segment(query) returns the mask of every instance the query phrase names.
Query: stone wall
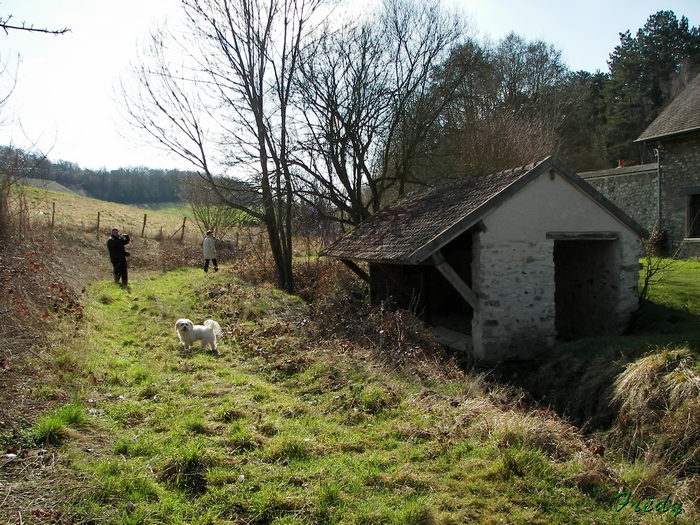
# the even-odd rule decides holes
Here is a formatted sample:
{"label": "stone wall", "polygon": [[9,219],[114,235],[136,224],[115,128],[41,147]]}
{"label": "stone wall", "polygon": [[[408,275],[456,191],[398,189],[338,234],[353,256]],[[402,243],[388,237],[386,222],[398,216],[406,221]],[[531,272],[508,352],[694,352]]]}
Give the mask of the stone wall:
{"label": "stone wall", "polygon": [[656,164],[651,164],[594,172],[580,173],[581,177],[594,187],[642,226],[650,232],[660,219],[660,226],[667,236],[669,253],[687,257],[700,255],[700,239],[686,239],[687,225],[687,195],[692,194],[700,194],[700,133],[668,139],[664,139],[661,145],[661,200],[658,193],[657,168]]}
{"label": "stone wall", "polygon": [[662,146],[661,155],[662,190],[661,208],[662,228],[667,233],[672,252],[682,247],[687,255],[697,255],[697,245],[694,241],[684,242],[687,228],[687,195],[691,193],[700,194],[700,135],[696,134],[669,141],[665,141]]}
{"label": "stone wall", "polygon": [[474,243],[475,256],[472,270],[474,283],[478,283],[479,309],[473,320],[473,339],[476,357],[488,361],[497,361],[513,358],[532,358],[544,348],[553,346],[556,338],[555,321],[553,242],[534,244],[527,242],[496,243],[487,241]]}
{"label": "stone wall", "polygon": [[[524,242],[493,243],[480,236],[486,242],[476,242],[473,275],[479,298],[479,311],[474,315],[472,334],[476,358],[491,362],[515,358],[525,359],[534,357],[544,349],[553,347],[558,336],[568,339],[606,335],[618,335],[625,332],[638,305],[639,240],[629,235],[622,235],[619,239],[612,241],[562,241],[569,251],[569,262],[576,259],[578,263],[569,268],[556,261],[554,255],[555,241],[547,240],[536,244]],[[571,294],[568,299],[558,295],[557,282]],[[581,266],[590,267],[582,273]]]}
{"label": "stone wall", "polygon": [[593,172],[581,173],[582,178],[648,231],[652,230],[657,222],[658,216],[658,197],[657,164],[646,164],[644,165]]}
{"label": "stone wall", "polygon": [[[494,362],[514,358],[530,358],[553,346],[557,338],[557,323],[561,322],[569,337],[579,337],[582,331],[573,328],[587,324],[595,329],[597,335],[622,333],[628,326],[632,313],[638,306],[637,288],[640,248],[638,235],[624,224],[611,210],[604,209],[597,201],[566,177],[550,172],[535,181],[483,218],[483,232],[475,234],[473,244],[472,288],[478,299],[478,307],[472,321],[472,336],[475,356],[485,361]],[[558,270],[554,255],[556,242],[571,242],[569,257],[578,257],[590,267],[584,281],[572,275],[575,265],[562,265]],[[558,304],[556,294],[557,280],[569,288],[569,302]],[[603,323],[591,305],[604,305],[607,318]],[[581,310],[573,304],[577,300],[590,307]],[[590,243],[600,243],[597,250],[590,249]],[[604,260],[600,260],[601,250],[605,252]]]}

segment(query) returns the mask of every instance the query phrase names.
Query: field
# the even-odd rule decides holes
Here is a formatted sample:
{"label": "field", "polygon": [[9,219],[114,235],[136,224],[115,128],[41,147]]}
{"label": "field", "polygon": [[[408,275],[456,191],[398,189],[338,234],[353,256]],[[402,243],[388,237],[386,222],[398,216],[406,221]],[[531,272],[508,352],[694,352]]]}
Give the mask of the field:
{"label": "field", "polygon": [[[42,320],[31,337],[3,350],[1,435],[6,453],[0,460],[0,519],[3,523],[220,524],[391,524],[441,525],[471,523],[697,523],[700,376],[695,365],[700,341],[700,264],[694,261],[673,261],[654,284],[629,336],[570,342],[539,362],[462,370],[432,340],[431,332],[408,313],[366,307],[362,286],[335,264],[298,263],[295,272],[304,300],[277,292],[262,275],[264,269],[247,253],[224,261],[220,273],[203,275],[194,255],[189,263],[182,249],[147,239],[137,241],[137,250],[151,250],[133,269],[130,290],[111,285],[103,242],[88,230],[96,208],[125,224],[142,210],[99,203],[75,204],[70,222],[55,229],[49,242],[35,232],[46,259],[20,257],[13,274],[33,284],[33,316]],[[179,317],[218,319],[224,331],[217,352],[181,350],[172,325]],[[61,262],[62,279],[44,275],[69,247],[72,263]],[[16,319],[29,324],[29,310],[10,300]],[[169,222],[154,211],[153,224]],[[58,196],[56,209],[69,208]],[[15,283],[12,295],[26,294]]]}
{"label": "field", "polygon": [[111,228],[116,225],[121,232],[128,233],[135,237],[151,239],[163,239],[174,238],[179,240],[182,233],[182,226],[185,221],[185,233],[189,239],[199,238],[204,234],[198,231],[186,208],[177,204],[155,210],[144,209],[61,193],[46,191],[31,187],[24,187],[20,194],[27,208],[30,226],[51,226],[52,222],[54,229],[78,230],[85,232],[93,232],[108,236]]}

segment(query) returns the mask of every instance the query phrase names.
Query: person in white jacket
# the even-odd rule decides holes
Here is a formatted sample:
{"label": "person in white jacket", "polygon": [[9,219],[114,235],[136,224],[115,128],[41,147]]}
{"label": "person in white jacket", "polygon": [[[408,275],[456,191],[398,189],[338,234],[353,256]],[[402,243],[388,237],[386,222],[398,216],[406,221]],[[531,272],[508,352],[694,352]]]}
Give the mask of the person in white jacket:
{"label": "person in white jacket", "polygon": [[210,229],[209,231],[207,231],[203,242],[204,272],[208,272],[210,261],[213,263],[214,272],[218,272],[217,255],[216,256],[215,238],[213,237],[213,233]]}

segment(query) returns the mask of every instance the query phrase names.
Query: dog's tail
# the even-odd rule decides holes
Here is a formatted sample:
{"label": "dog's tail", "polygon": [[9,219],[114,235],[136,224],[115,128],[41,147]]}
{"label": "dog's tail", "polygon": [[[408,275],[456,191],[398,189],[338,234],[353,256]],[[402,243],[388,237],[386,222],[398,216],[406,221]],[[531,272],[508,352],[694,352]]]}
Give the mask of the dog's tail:
{"label": "dog's tail", "polygon": [[208,327],[209,328],[217,335],[221,335],[222,331],[220,325],[215,321],[210,319],[203,322],[204,326]]}

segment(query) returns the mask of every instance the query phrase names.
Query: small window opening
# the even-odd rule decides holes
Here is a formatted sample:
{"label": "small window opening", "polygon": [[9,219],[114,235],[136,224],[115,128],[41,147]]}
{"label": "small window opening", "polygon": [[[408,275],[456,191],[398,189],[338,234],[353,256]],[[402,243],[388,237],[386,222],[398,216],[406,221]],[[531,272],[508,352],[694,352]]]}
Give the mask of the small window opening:
{"label": "small window opening", "polygon": [[700,238],[700,194],[687,195],[687,232],[686,236],[689,238]]}

